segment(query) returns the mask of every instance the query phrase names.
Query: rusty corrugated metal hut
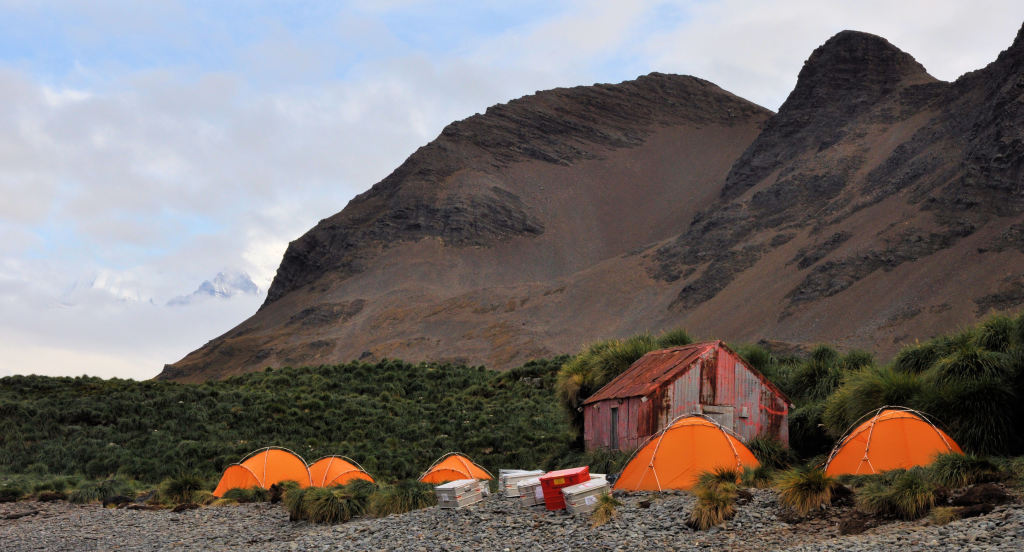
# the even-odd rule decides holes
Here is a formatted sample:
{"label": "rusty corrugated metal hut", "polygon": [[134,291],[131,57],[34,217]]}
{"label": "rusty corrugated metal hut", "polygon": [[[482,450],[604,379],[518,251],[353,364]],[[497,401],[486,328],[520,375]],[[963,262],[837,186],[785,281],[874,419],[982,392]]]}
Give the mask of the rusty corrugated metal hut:
{"label": "rusty corrugated metal hut", "polygon": [[687,414],[703,414],[736,433],[742,440],[747,441],[760,434],[771,435],[788,444],[788,413],[792,404],[785,394],[721,341],[712,341],[650,352],[635,362],[625,371],[584,401],[584,440],[587,448],[607,448],[628,451],[635,449],[677,417]]}

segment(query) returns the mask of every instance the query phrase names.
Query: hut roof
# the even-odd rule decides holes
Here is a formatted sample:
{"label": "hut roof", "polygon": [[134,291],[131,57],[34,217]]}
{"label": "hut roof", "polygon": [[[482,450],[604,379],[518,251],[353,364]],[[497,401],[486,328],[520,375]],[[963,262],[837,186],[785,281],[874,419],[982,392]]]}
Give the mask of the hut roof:
{"label": "hut roof", "polygon": [[[649,395],[665,383],[681,377],[695,365],[694,361],[713,348],[721,348],[732,352],[721,340],[712,341],[668,348],[649,352],[635,362],[626,370],[584,401],[584,405],[591,404],[602,400],[643,396]],[[744,366],[759,378],[763,384],[785,400],[787,404],[792,405],[788,397],[760,372],[744,363]]]}

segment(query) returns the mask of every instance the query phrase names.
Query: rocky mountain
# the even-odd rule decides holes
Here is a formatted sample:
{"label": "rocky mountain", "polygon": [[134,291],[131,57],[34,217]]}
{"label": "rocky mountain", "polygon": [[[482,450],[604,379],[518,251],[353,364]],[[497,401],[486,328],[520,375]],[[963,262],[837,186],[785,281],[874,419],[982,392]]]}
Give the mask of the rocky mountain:
{"label": "rocky mountain", "polygon": [[196,381],[279,365],[313,364],[355,359],[456,360],[505,369],[535,357],[575,351],[591,340],[682,326],[695,335],[737,341],[764,339],[800,344],[824,341],[870,349],[885,357],[905,343],[969,323],[990,310],[1020,307],[1024,301],[1024,28],[1010,47],[988,66],[949,83],[936,80],[910,56],[879,37],[847,30],[812,52],[792,93],[776,115],[694,77],[652,74],[627,83],[542,91],[452,124],[379,183],[290,244],[264,304],[254,316],[164,370],[160,378]]}

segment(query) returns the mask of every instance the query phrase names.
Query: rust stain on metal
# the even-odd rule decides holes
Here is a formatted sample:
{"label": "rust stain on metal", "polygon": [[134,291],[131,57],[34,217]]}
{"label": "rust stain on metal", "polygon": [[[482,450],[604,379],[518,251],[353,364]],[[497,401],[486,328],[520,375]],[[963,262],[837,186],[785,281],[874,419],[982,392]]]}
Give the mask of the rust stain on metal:
{"label": "rust stain on metal", "polygon": [[[651,352],[635,362],[629,369],[584,401],[584,438],[588,448],[609,447],[613,442],[622,450],[630,450],[642,444],[647,437],[655,434],[676,416],[700,412],[704,406],[714,407],[724,422],[729,424],[744,441],[760,434],[767,434],[788,442],[788,411],[792,403],[780,390],[720,341],[713,341]],[[613,405],[618,409],[613,423],[610,411]]]}

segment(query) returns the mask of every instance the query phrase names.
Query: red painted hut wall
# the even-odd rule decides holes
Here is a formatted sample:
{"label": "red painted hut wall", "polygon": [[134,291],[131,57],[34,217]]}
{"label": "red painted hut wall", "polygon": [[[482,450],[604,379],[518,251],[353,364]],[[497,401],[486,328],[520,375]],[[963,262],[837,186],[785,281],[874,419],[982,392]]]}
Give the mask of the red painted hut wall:
{"label": "red painted hut wall", "polygon": [[[618,411],[616,432],[618,449],[629,451],[636,448],[678,416],[695,413],[703,413],[722,423],[746,441],[760,434],[774,435],[784,442],[788,442],[788,405],[786,399],[768,384],[764,376],[747,369],[739,357],[724,347],[714,345],[678,368],[677,376],[647,388],[646,396],[608,398],[586,405],[584,409],[584,437],[587,448],[609,448],[611,444],[611,408],[616,406]],[[648,370],[652,368],[650,362],[640,365],[641,369]]]}

